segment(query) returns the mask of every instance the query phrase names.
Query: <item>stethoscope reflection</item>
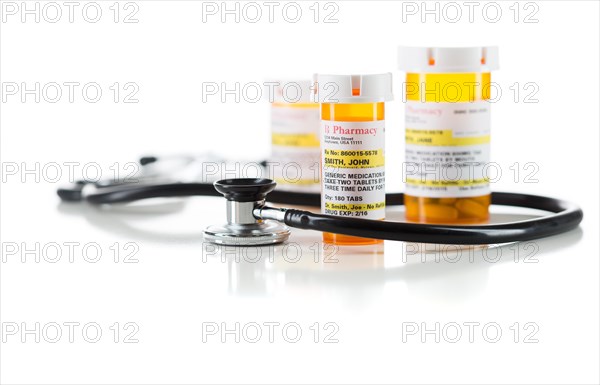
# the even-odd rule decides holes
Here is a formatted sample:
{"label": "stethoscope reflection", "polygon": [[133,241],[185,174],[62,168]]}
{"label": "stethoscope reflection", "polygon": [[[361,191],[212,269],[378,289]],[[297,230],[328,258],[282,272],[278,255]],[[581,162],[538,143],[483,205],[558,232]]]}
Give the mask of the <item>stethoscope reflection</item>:
{"label": "stethoscope reflection", "polygon": [[135,204],[107,206],[97,206],[84,203],[71,204],[62,202],[57,206],[60,213],[81,217],[86,220],[89,224],[106,232],[114,234],[132,241],[141,241],[150,243],[171,244],[202,244],[202,228],[184,232],[180,229],[172,229],[162,226],[158,230],[145,223],[151,220],[160,220],[175,214],[181,215],[189,201],[182,199],[176,199],[170,198],[148,202],[139,202]]}
{"label": "stethoscope reflection", "polygon": [[[583,233],[580,228],[558,236],[533,241],[500,245],[477,246],[437,245],[385,241],[381,244],[366,246],[340,246],[322,243],[321,233],[310,231],[296,231],[293,240],[281,245],[236,247],[215,245],[203,241],[201,224],[188,232],[186,228],[165,230],[164,220],[175,213],[179,219],[190,201],[169,199],[142,204],[105,207],[73,205],[62,203],[57,207],[61,212],[84,217],[88,223],[105,231],[135,241],[173,245],[185,244],[201,250],[202,263],[223,266],[228,293],[235,296],[256,297],[271,296],[286,292],[341,298],[357,306],[368,303],[372,294],[381,292],[395,285],[402,285],[415,296],[435,301],[462,301],[480,294],[487,285],[490,268],[509,263],[528,265],[541,262],[546,255],[571,246],[580,240]],[[534,215],[494,213],[491,220],[497,222],[527,219]],[[404,213],[400,210],[390,212],[390,219],[400,219]],[[146,221],[156,219],[157,223],[149,226]]]}
{"label": "stethoscope reflection", "polygon": [[272,296],[284,292],[300,292],[305,296],[307,291],[317,296],[343,297],[349,303],[359,306],[376,292],[382,292],[389,286],[400,284],[418,298],[423,298],[431,301],[460,302],[479,295],[486,288],[491,268],[511,263],[525,267],[540,263],[547,254],[557,252],[578,242],[584,234],[580,228],[555,238],[548,238],[534,241],[499,245],[471,246],[421,244],[397,242],[387,242],[374,246],[336,246],[319,242],[320,233],[284,245],[255,247],[237,247],[203,244],[203,255],[209,263],[219,263],[227,266],[228,290],[231,295],[246,296]]}

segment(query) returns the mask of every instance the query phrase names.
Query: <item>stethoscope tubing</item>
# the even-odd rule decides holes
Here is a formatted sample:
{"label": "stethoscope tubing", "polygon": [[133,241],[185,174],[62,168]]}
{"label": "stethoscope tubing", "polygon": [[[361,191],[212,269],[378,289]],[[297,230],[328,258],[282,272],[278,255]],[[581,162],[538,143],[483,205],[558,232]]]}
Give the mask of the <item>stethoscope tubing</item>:
{"label": "stethoscope tubing", "polygon": [[[496,244],[520,241],[528,241],[562,233],[577,228],[583,217],[583,212],[579,207],[569,202],[549,197],[513,193],[493,192],[491,204],[496,205],[517,207],[547,211],[551,214],[537,218],[508,223],[479,225],[441,225],[345,218],[313,213],[309,211],[293,209],[286,209],[283,222],[290,227],[378,239],[412,242],[447,244]],[[198,196],[222,196],[214,188],[213,184],[205,183],[167,183],[163,184],[106,187],[97,189],[94,193],[83,194],[81,198],[93,204],[107,204],[126,203],[149,198]],[[305,193],[276,190],[269,194],[268,201],[273,203],[315,207],[320,207],[320,193]],[[386,197],[386,206],[399,206],[404,204],[404,195],[400,193],[388,193]],[[59,190],[58,194],[65,200],[69,200],[65,193]]]}

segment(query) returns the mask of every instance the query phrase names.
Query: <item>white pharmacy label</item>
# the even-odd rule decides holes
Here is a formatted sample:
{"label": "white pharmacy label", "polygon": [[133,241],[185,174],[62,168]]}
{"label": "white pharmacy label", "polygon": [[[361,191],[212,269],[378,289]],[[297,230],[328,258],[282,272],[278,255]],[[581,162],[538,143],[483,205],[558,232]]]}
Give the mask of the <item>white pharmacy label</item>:
{"label": "white pharmacy label", "polygon": [[319,192],[320,153],[319,140],[320,118],[318,104],[313,105],[289,105],[273,105],[271,109],[272,151],[269,165],[272,170],[272,177],[277,183],[279,189],[290,191]]}
{"label": "white pharmacy label", "polygon": [[324,214],[346,217],[355,217],[367,219],[385,219],[385,121],[353,122],[321,121],[322,198],[321,209]]}
{"label": "white pharmacy label", "polygon": [[470,197],[490,194],[489,178],[490,146],[490,103],[486,101],[463,103],[440,103],[408,101],[406,105],[406,139],[405,170],[406,194],[415,196],[436,198],[447,197]]}

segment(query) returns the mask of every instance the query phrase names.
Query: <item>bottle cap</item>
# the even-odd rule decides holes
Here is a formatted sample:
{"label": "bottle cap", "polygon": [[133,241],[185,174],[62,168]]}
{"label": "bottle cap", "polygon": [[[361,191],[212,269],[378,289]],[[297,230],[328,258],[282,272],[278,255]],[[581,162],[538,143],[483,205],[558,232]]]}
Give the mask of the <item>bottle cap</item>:
{"label": "bottle cap", "polygon": [[499,68],[499,54],[498,47],[493,46],[483,47],[412,47],[400,46],[398,52],[398,59],[399,69],[411,73],[456,73],[489,72]]}
{"label": "bottle cap", "polygon": [[315,76],[317,94],[315,100],[321,103],[341,103],[345,104],[358,103],[373,103],[393,100],[392,85],[392,73],[385,73],[383,74],[351,75],[339,75],[317,74]]}

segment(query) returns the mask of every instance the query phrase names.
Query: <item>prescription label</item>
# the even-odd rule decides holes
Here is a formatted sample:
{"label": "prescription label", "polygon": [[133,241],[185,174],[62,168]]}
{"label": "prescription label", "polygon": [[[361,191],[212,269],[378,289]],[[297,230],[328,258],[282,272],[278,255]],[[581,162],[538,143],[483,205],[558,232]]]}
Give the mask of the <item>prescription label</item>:
{"label": "prescription label", "polygon": [[321,185],[322,189],[321,209],[324,214],[346,217],[354,217],[368,219],[383,219],[385,215],[385,121],[355,122],[321,121],[321,153],[322,175]]}
{"label": "prescription label", "polygon": [[482,101],[466,103],[442,103],[407,101],[406,106],[406,148],[404,173],[406,185],[406,194],[415,196],[436,198],[447,197],[468,197],[486,195],[490,193],[489,179],[490,141],[490,102]]}
{"label": "prescription label", "polygon": [[269,164],[270,177],[276,181],[279,189],[312,192],[319,192],[320,152],[319,134],[320,120],[318,104],[282,105],[274,104],[271,109],[271,134],[272,152]]}

